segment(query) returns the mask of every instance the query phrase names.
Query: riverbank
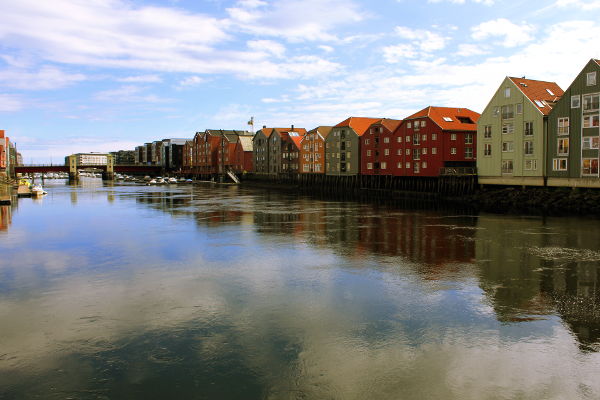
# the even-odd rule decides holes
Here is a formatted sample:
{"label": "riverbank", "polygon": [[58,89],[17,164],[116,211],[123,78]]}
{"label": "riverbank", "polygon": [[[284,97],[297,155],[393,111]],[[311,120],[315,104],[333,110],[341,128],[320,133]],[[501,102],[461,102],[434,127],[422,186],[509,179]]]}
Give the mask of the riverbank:
{"label": "riverbank", "polygon": [[406,191],[400,190],[360,188],[356,189],[346,188],[333,192],[327,187],[304,185],[296,183],[281,183],[262,179],[242,181],[244,186],[285,191],[316,196],[320,198],[347,199],[362,201],[388,201],[406,203],[431,208],[451,208],[505,214],[547,215],[560,216],[591,215],[600,216],[600,190],[545,187],[490,187],[476,188],[472,193],[459,196],[455,196],[423,191]]}

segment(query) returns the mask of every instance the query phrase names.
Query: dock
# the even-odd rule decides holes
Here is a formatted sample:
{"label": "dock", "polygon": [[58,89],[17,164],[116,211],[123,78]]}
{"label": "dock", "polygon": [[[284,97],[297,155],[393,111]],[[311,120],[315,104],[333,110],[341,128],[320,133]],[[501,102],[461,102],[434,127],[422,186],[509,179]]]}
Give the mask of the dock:
{"label": "dock", "polygon": [[17,191],[17,196],[20,197],[31,197],[31,190],[28,186],[24,185],[19,185]]}

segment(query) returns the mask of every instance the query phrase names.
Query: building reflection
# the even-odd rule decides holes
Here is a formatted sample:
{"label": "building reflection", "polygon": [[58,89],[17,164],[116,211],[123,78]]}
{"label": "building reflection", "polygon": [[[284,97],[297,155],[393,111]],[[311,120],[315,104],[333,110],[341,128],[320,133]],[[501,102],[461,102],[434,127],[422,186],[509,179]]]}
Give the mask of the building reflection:
{"label": "building reflection", "polygon": [[485,292],[500,321],[511,322],[535,319],[541,316],[558,314],[569,327],[578,340],[582,349],[600,350],[600,271],[598,245],[599,233],[597,229],[585,229],[584,225],[588,223],[593,225],[593,221],[579,221],[575,219],[554,219],[546,221],[529,218],[515,218],[503,216],[483,216],[479,217],[476,243],[476,258],[480,268],[480,285]]}
{"label": "building reflection", "polygon": [[0,231],[7,231],[12,221],[12,210],[10,205],[0,205]]}

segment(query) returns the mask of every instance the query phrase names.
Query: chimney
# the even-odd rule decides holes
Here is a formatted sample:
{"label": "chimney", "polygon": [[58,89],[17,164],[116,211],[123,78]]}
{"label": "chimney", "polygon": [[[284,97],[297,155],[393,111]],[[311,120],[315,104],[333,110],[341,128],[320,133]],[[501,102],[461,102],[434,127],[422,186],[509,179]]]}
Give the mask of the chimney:
{"label": "chimney", "polygon": [[263,129],[266,129],[266,125],[263,125]]}
{"label": "chimney", "polygon": [[291,131],[294,131],[294,126],[292,123],[291,127]]}

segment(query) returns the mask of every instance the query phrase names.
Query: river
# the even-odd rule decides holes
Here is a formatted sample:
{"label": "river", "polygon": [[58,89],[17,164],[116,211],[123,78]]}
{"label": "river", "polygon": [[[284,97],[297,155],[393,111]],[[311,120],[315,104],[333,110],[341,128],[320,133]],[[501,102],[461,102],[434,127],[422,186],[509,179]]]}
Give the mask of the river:
{"label": "river", "polygon": [[157,187],[102,183],[100,179],[85,179],[77,186],[61,181],[45,181],[49,194],[42,199],[20,199],[12,208],[2,205],[0,217],[0,399],[595,399],[600,398],[600,222],[594,219],[525,217],[467,213],[390,204],[333,200],[260,189],[213,185],[174,185]]}

